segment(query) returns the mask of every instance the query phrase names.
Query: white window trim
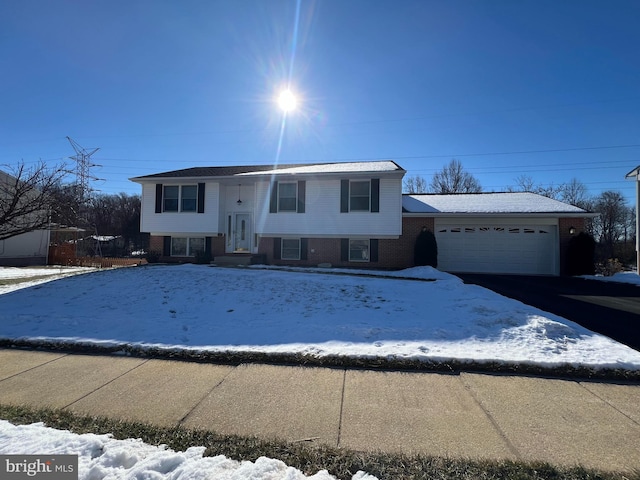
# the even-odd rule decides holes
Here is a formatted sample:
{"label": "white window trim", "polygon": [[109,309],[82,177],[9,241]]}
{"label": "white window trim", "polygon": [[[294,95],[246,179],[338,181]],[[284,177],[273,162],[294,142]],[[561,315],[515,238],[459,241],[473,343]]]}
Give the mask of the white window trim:
{"label": "white window trim", "polygon": [[[371,180],[349,180],[349,212],[371,212]],[[368,183],[368,205],[367,209],[362,209],[354,210],[352,207],[352,187],[353,183]],[[358,196],[359,199],[365,196]]]}
{"label": "white window trim", "polygon": [[[203,247],[206,251],[206,238],[198,236],[192,237],[186,237],[172,236],[171,239],[170,257],[195,257],[195,253],[191,253],[190,242],[191,239],[203,239]],[[173,255],[173,243],[176,238],[186,239],[186,255]]]}
{"label": "white window trim", "polygon": [[[371,243],[370,239],[349,239],[349,250],[348,261],[351,262],[364,263],[368,263],[370,262],[371,254]],[[351,257],[351,253],[352,251],[351,244],[355,241],[359,241],[357,242],[366,241],[368,245],[368,250],[367,248],[368,255],[366,259],[355,259]]]}
{"label": "white window trim", "polygon": [[[298,187],[298,182],[296,181],[287,182],[288,181],[278,182],[277,206],[277,213],[297,213],[298,203],[298,194],[299,196]],[[284,184],[291,184],[295,185],[295,204],[293,209],[282,210],[280,205],[281,195],[280,197],[281,191],[280,187]],[[290,196],[285,198],[291,198]]]}
{"label": "white window trim", "polygon": [[[196,213],[198,208],[198,184],[186,184],[182,185],[164,184],[162,194],[163,194],[162,203],[162,213]],[[196,187],[195,208],[192,210],[182,210],[183,191],[183,187]],[[178,187],[177,210],[165,210],[165,189],[168,187]]]}
{"label": "white window trim", "polygon": [[[299,238],[282,238],[280,244],[281,242],[281,247],[280,258],[283,260],[300,260],[301,258],[301,239]],[[297,241],[297,247],[298,245],[297,252],[297,258],[289,257],[285,257],[284,252],[285,249],[284,246],[285,241]]]}

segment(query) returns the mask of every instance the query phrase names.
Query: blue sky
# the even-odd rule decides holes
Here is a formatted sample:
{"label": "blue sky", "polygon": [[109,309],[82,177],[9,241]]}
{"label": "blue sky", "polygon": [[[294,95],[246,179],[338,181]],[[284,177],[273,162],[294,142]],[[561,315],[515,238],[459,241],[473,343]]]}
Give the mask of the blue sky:
{"label": "blue sky", "polygon": [[[503,191],[521,175],[529,175],[539,184],[557,184],[578,178],[594,196],[607,189],[620,190],[631,202],[635,186],[623,176],[640,163],[640,5],[637,0],[421,0],[417,1],[347,0],[270,0],[98,1],[22,0],[0,2],[0,164],[45,160],[54,163],[75,154],[66,135],[88,149],[99,147],[91,173],[103,180],[92,183],[101,193],[139,193],[139,187],[127,178],[191,166],[318,162],[393,159],[413,175],[430,176],[455,157],[478,179],[486,191]],[[284,119],[274,100],[287,83],[299,96],[300,108]]]}

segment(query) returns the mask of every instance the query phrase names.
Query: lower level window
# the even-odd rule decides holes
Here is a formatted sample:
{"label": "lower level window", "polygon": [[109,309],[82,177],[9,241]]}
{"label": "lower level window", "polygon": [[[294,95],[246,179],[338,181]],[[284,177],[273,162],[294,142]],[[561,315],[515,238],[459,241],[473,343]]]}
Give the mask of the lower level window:
{"label": "lower level window", "polygon": [[349,240],[349,261],[354,262],[369,262],[370,256],[370,244],[369,240]]}
{"label": "lower level window", "polygon": [[199,252],[203,252],[205,249],[205,239],[202,237],[172,237],[171,242],[171,256],[195,256]]}
{"label": "lower level window", "polygon": [[288,260],[300,260],[300,239],[282,239],[281,248],[281,258]]}

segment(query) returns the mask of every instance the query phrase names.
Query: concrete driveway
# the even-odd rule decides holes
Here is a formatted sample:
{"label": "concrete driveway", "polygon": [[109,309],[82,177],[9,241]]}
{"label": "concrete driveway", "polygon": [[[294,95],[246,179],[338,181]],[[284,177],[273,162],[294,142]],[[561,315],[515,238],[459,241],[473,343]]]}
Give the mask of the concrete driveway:
{"label": "concrete driveway", "polygon": [[561,316],[577,323],[591,330],[605,335],[640,351],[640,287],[626,284],[588,280],[582,278],[509,275],[469,274],[456,274],[467,283],[476,284],[492,290],[500,294],[520,301],[524,303]]}

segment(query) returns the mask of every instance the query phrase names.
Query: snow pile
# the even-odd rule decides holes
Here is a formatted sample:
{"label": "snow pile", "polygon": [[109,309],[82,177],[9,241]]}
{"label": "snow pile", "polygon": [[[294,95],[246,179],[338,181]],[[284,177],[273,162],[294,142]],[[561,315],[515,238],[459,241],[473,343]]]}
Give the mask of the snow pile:
{"label": "snow pile", "polygon": [[626,283],[640,286],[640,275],[636,272],[620,272],[610,276],[600,276],[602,275],[592,276],[586,275],[581,277],[590,280],[596,280],[600,281],[609,282]]}
{"label": "snow pile", "polygon": [[[33,454],[60,455],[65,454],[78,455],[78,480],[113,479],[196,480],[200,479],[215,480],[249,479],[260,480],[300,480],[304,479],[323,480],[336,479],[325,470],[308,477],[298,470],[278,460],[260,456],[255,462],[238,462],[221,455],[213,457],[203,457],[206,447],[192,447],[183,452],[176,452],[163,446],[154,446],[146,444],[138,439],[116,440],[110,435],[85,434],[79,435],[68,431],[49,428],[40,423],[16,426],[4,420],[0,420],[0,454],[15,454],[26,455]],[[358,472],[351,480],[377,480],[363,472]]]}
{"label": "snow pile", "polygon": [[[317,269],[320,273],[266,269],[230,269],[196,265],[138,267],[95,272],[0,295],[0,338],[74,342],[112,346],[131,345],[138,347],[198,351],[279,353],[324,356],[382,357],[431,361],[475,361],[536,364],[549,367],[567,364],[595,368],[640,369],[640,352],[584,328],[577,324],[474,285],[465,285],[459,278],[428,267],[418,267],[398,272],[378,272],[382,277],[370,277],[373,272]],[[406,278],[431,279],[435,281],[417,281]]]}

